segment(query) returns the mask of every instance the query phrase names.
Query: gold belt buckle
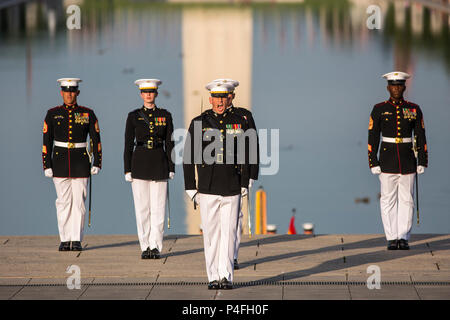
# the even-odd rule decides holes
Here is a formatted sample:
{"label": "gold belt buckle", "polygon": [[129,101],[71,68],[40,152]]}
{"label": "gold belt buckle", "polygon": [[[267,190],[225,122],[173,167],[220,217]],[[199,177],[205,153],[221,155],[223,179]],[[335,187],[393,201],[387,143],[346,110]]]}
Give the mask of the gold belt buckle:
{"label": "gold belt buckle", "polygon": [[74,148],[75,146],[73,142],[68,142],[68,144],[67,148],[70,149]]}
{"label": "gold belt buckle", "polygon": [[147,143],[147,148],[149,149],[153,149],[153,140],[148,140]]}
{"label": "gold belt buckle", "polygon": [[395,139],[395,143],[399,144],[397,143],[403,143],[403,138],[396,137]]}

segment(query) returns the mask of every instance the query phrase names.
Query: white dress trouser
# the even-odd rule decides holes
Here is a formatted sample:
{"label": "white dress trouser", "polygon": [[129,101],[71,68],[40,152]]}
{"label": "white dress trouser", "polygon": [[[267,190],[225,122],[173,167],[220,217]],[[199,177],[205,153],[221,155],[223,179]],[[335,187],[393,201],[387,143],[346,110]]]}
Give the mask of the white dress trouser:
{"label": "white dress trouser", "polygon": [[412,226],[414,204],[413,195],[415,173],[409,174],[395,174],[381,173],[379,177],[381,185],[381,193],[380,204],[382,220],[387,240],[403,239],[408,240]]}
{"label": "white dress trouser", "polygon": [[133,195],[136,216],[137,230],[141,251],[145,251],[148,247],[151,249],[157,248],[160,253],[162,250],[164,229],[165,207],[167,192],[167,181],[158,181],[135,179],[134,177],[131,183]]}
{"label": "white dress trouser", "polygon": [[200,206],[201,221],[203,233],[204,247],[207,274],[209,282],[225,278],[232,283],[234,269],[233,261],[235,248],[238,219],[238,215],[240,211],[240,195],[230,196],[223,196],[198,193]]}
{"label": "white dress trouser", "polygon": [[235,248],[234,259],[236,259],[237,261],[238,257],[239,249],[241,240],[243,224],[243,219],[244,215],[242,211],[243,205],[243,197],[240,197],[240,203],[239,220],[237,230]]}
{"label": "white dress trouser", "polygon": [[56,207],[59,233],[61,242],[76,241],[82,241],[85,216],[86,211],[85,204],[87,189],[88,178],[59,178],[55,177],[53,180],[57,196],[55,203]]}

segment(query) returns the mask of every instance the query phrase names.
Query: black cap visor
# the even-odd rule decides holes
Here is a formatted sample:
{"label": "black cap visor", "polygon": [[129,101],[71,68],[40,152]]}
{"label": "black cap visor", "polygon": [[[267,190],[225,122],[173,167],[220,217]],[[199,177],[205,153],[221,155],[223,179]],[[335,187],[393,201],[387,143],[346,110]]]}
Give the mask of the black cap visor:
{"label": "black cap visor", "polygon": [[228,97],[228,94],[230,93],[211,93],[211,97],[217,97],[221,98],[220,97],[224,98]]}
{"label": "black cap visor", "polygon": [[65,92],[77,92],[78,90],[78,86],[61,86],[61,90]]}
{"label": "black cap visor", "polygon": [[391,85],[405,85],[406,80],[388,80],[388,84]]}

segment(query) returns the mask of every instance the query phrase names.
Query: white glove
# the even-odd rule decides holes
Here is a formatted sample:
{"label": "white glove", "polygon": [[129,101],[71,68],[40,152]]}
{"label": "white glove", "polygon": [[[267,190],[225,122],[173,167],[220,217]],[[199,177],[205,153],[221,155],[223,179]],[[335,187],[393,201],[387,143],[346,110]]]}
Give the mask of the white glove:
{"label": "white glove", "polygon": [[51,177],[53,177],[53,173],[52,168],[47,168],[49,169],[45,169],[44,172],[45,177],[53,178]]}
{"label": "white glove", "polygon": [[249,183],[248,188],[250,189],[252,186],[255,180],[251,179],[249,179]]}
{"label": "white glove", "polygon": [[95,175],[99,173],[100,168],[99,167],[93,166],[91,169],[91,175]]}
{"label": "white glove", "polygon": [[130,182],[134,181],[133,180],[131,174],[131,172],[127,172],[125,175],[125,181]]}
{"label": "white glove", "polygon": [[425,170],[425,167],[420,165],[418,166],[417,167],[417,174],[423,174]]}
{"label": "white glove", "polygon": [[243,197],[247,195],[248,193],[248,189],[246,188],[241,188],[241,196]]}
{"label": "white glove", "polygon": [[381,174],[381,170],[380,166],[375,166],[377,167],[372,167],[371,170],[372,174],[377,175],[377,174]]}
{"label": "white glove", "polygon": [[197,190],[186,190],[186,192],[191,200],[195,201],[195,202],[198,206],[199,202],[197,198]]}
{"label": "white glove", "polygon": [[175,174],[174,172],[169,172],[169,179],[173,179]]}

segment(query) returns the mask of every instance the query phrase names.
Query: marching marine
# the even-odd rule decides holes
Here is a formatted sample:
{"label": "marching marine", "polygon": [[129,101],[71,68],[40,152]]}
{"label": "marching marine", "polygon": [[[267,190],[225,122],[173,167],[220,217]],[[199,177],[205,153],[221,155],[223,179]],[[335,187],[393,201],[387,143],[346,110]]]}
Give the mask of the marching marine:
{"label": "marching marine", "polygon": [[[186,194],[200,207],[201,223],[203,234],[206,269],[209,283],[207,289],[231,289],[234,271],[233,264],[241,194],[246,194],[249,180],[248,155],[248,145],[243,138],[244,133],[248,127],[244,118],[228,111],[227,106],[228,95],[233,86],[225,83],[218,83],[206,86],[211,95],[209,100],[213,108],[206,111],[191,121],[185,146],[183,164]],[[195,168],[198,178],[196,182]],[[211,150],[211,145],[215,146]]]}
{"label": "marching marine", "polygon": [[[395,71],[382,76],[388,81],[387,89],[390,94],[389,100],[375,105],[370,115],[368,133],[368,151],[369,165],[373,174],[378,174],[381,185],[380,209],[386,238],[388,242],[387,250],[409,250],[408,242],[412,225],[414,203],[413,198],[414,179],[416,174],[422,174],[428,164],[427,144],[425,134],[425,129],[422,111],[417,104],[404,100],[403,95],[406,88],[405,81],[411,76],[407,73]],[[416,162],[413,147],[413,132],[415,136],[418,158]],[[378,159],[378,149],[380,151]]]}
{"label": "marching marine", "polygon": [[[255,135],[257,139],[257,132],[257,131],[254,119],[251,111],[245,108],[233,106],[233,101],[235,97],[235,88],[239,86],[239,82],[237,80],[229,79],[217,79],[209,84],[216,83],[226,83],[231,85],[231,90],[228,95],[227,106],[227,111],[238,115],[242,117],[247,121],[248,129],[255,130]],[[250,144],[250,156],[249,160],[250,162],[249,167],[250,173],[249,177],[250,177],[248,186],[249,192],[255,180],[258,180],[259,166],[259,145],[258,140],[256,140],[256,146]],[[239,269],[238,258],[238,254],[241,240],[243,223],[243,219],[244,215],[242,211],[242,198],[241,201],[241,210],[239,214],[239,222],[237,232],[235,248],[234,259],[234,269]]]}
{"label": "marching marine", "polygon": [[163,246],[163,242],[165,211],[165,205],[167,197],[168,179],[174,179],[175,165],[171,157],[174,144],[172,140],[173,126],[171,113],[165,109],[156,106],[155,100],[158,95],[158,87],[163,83],[158,79],[140,79],[135,81],[140,90],[140,95],[144,103],[142,107],[134,110],[128,114],[125,132],[124,163],[125,180],[131,183],[135,210],[138,236],[143,259],[159,259]]}
{"label": "marching marine", "polygon": [[[61,84],[61,95],[63,99],[63,105],[49,109],[44,121],[42,157],[45,176],[53,179],[57,195],[56,203],[58,226],[61,243],[58,251],[82,251],[81,241],[83,237],[84,219],[86,210],[85,205],[87,186],[89,176],[98,174],[101,167],[102,157],[102,151],[99,126],[94,110],[77,105],[77,96],[79,95],[78,84],[81,80],[77,78],[64,78],[56,80]],[[86,140],[88,135],[92,141],[93,163],[92,169]]]}

